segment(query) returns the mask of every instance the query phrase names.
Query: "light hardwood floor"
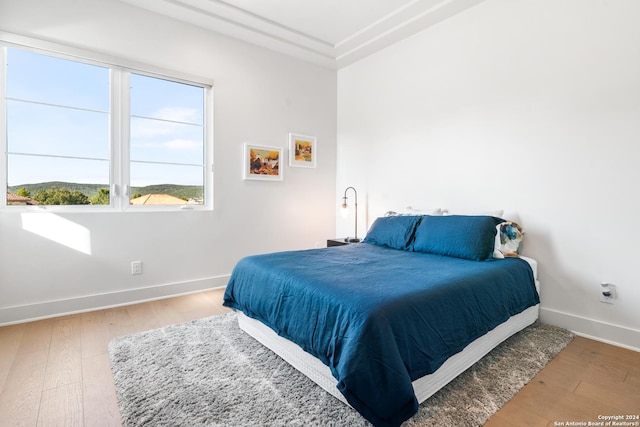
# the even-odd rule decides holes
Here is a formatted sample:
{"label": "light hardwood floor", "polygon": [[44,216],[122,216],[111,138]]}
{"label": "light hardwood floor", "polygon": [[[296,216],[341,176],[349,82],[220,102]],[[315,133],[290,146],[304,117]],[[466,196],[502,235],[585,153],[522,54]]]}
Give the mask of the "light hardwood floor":
{"label": "light hardwood floor", "polygon": [[[221,306],[222,289],[185,296],[4,327],[0,327],[0,426],[121,426],[107,350],[108,342],[114,337],[223,313],[228,310]],[[598,422],[598,415],[640,415],[640,353],[577,337],[505,406],[488,421],[487,426],[554,426],[569,421]]]}

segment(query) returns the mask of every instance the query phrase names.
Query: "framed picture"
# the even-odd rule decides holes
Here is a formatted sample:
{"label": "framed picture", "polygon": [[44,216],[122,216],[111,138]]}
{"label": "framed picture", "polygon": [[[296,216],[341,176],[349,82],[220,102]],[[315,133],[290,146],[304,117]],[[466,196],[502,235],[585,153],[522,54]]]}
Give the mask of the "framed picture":
{"label": "framed picture", "polygon": [[283,180],[283,170],[282,165],[283,153],[283,149],[279,147],[263,146],[248,143],[244,143],[243,179],[248,180],[255,180],[278,181]]}
{"label": "framed picture", "polygon": [[312,136],[297,134],[293,133],[289,133],[289,166],[294,167],[298,167],[315,168],[317,156],[316,137]]}

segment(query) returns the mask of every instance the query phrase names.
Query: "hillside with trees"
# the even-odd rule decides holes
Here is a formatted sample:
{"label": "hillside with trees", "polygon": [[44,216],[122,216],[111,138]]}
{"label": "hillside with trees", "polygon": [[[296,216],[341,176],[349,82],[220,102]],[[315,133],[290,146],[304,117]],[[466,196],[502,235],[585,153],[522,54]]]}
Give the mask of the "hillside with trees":
{"label": "hillside with trees", "polygon": [[[8,192],[31,198],[40,204],[48,205],[109,204],[109,186],[98,184],[85,184],[54,181],[41,183],[17,185],[8,188]],[[161,184],[141,187],[131,187],[131,194],[138,196],[150,194],[167,194],[184,200],[195,199],[203,200],[203,186],[189,186],[170,184]]]}

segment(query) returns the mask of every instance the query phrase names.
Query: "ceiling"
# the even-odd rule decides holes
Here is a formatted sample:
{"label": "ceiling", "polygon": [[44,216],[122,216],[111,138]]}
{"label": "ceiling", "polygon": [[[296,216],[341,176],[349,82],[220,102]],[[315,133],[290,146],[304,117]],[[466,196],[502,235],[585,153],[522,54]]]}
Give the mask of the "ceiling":
{"label": "ceiling", "polygon": [[478,4],[485,0],[121,0],[133,5],[248,42],[330,68],[341,68],[404,38]]}

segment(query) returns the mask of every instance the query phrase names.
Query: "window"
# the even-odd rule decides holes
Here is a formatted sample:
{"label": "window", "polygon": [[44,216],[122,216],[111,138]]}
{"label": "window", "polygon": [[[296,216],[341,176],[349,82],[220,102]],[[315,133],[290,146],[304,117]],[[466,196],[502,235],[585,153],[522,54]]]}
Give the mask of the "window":
{"label": "window", "polygon": [[[179,201],[183,199],[192,204],[202,204],[204,199],[204,92],[203,88],[131,73],[130,154],[130,175],[132,196],[131,203],[135,204],[147,195],[162,195],[156,202],[185,204]],[[144,201],[156,203],[150,197],[145,197]]]}
{"label": "window", "polygon": [[9,208],[31,205],[48,209],[86,210],[99,209],[131,210],[204,209],[212,206],[211,137],[211,86],[151,71],[135,69],[91,59],[85,59],[9,46],[2,49],[3,68],[0,89],[3,104],[0,108],[0,131],[5,174],[0,178],[0,185],[7,190],[1,204]]}

